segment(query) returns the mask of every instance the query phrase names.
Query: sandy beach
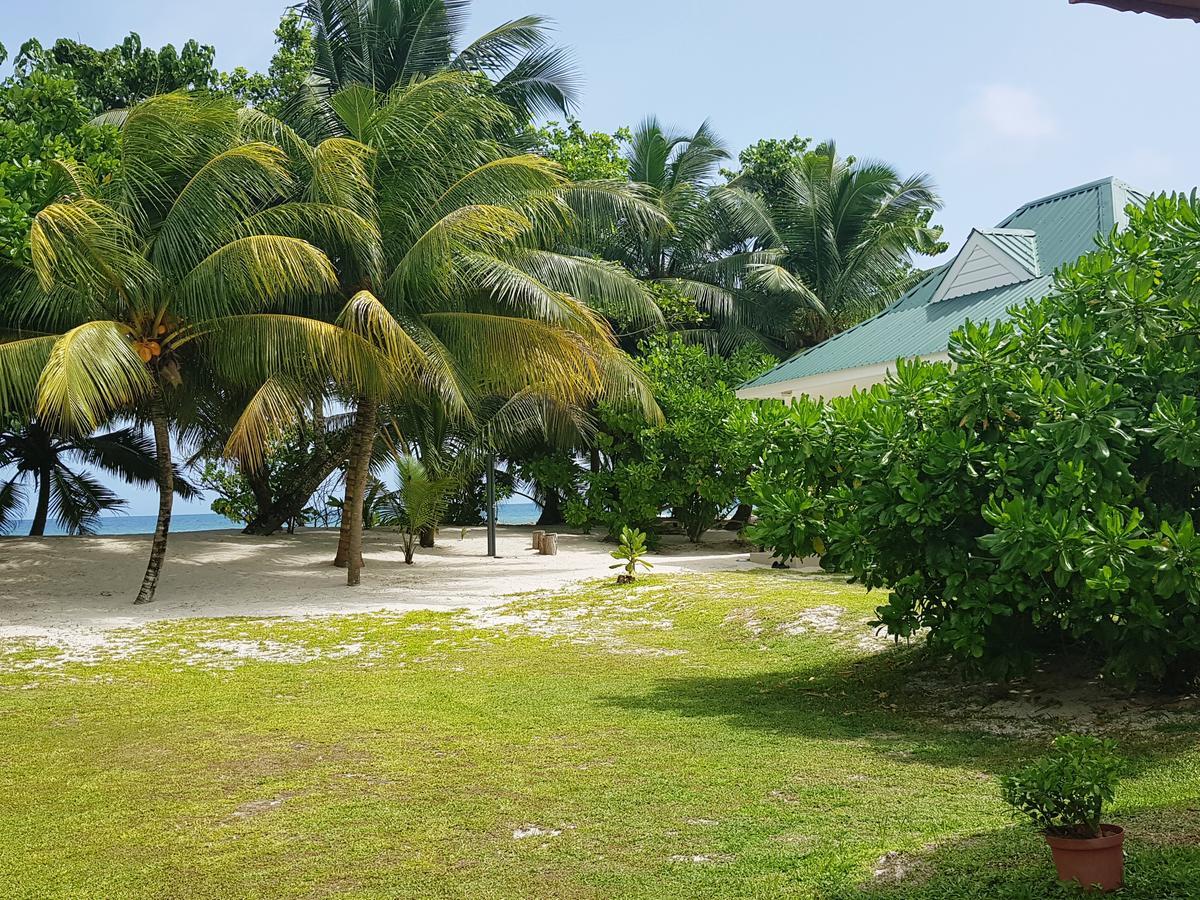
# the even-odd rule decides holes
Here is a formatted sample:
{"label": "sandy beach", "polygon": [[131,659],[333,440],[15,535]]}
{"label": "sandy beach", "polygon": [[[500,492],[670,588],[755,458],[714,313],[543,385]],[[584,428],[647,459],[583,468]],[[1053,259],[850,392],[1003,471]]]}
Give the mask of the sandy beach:
{"label": "sandy beach", "polygon": [[[162,620],[197,617],[338,615],[376,611],[475,609],[496,605],[512,594],[561,588],[574,582],[611,576],[611,547],[594,536],[561,533],[558,556],[541,556],[530,549],[530,527],[509,526],[498,529],[498,559],[487,559],[485,528],[447,529],[440,534],[437,548],[419,551],[414,566],[404,565],[399,536],[387,530],[369,530],[364,537],[366,567],[361,587],[347,588],[344,571],[330,565],[337,538],[336,531],[314,530],[265,538],[245,536],[236,531],[173,533],[156,600],[142,607],[132,603],[142,576],[150,541],[149,535],[0,539],[0,637],[38,636],[61,630],[107,631]],[[651,559],[657,572],[701,572],[752,567],[745,548],[734,543],[727,532],[712,532],[701,546],[669,540]]]}

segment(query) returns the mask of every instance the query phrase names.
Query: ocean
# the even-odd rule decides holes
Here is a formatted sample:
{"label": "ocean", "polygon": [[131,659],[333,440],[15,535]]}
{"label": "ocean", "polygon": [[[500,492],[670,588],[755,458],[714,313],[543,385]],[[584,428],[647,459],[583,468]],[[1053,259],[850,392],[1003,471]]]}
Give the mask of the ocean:
{"label": "ocean", "polygon": [[[172,517],[171,532],[193,532],[242,528],[240,524],[217,514],[180,514]],[[108,516],[101,519],[97,533],[107,535],[153,534],[156,522],[155,516]],[[539,507],[531,501],[499,503],[497,520],[500,524],[515,525],[534,524],[540,513]],[[16,536],[27,535],[32,520],[19,520],[10,534]],[[46,529],[47,536],[59,536],[64,532],[51,520]]]}

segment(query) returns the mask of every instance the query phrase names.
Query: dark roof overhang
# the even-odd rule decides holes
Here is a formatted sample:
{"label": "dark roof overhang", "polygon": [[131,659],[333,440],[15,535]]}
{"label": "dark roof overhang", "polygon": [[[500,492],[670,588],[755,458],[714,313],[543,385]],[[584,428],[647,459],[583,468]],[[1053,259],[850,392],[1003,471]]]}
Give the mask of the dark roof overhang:
{"label": "dark roof overhang", "polygon": [[1090,3],[1104,6],[1121,11],[1143,12],[1168,18],[1187,18],[1200,23],[1200,0],[1069,0],[1070,3]]}

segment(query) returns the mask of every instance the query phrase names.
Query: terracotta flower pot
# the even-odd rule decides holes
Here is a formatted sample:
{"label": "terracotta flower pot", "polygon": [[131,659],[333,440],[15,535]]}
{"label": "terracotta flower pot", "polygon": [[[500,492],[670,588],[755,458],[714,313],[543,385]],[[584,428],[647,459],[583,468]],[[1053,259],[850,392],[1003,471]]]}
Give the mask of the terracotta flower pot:
{"label": "terracotta flower pot", "polygon": [[1046,835],[1045,839],[1051,848],[1060,881],[1076,881],[1086,890],[1097,889],[1106,892],[1119,889],[1123,883],[1124,859],[1123,850],[1124,830],[1116,825],[1102,824],[1100,838],[1075,838]]}

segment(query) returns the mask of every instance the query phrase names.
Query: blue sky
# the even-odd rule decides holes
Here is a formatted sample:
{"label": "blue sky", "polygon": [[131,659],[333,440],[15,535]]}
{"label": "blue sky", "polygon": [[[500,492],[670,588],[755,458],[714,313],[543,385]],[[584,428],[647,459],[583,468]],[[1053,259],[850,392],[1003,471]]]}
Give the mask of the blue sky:
{"label": "blue sky", "polygon": [[[992,226],[1022,202],[1103,176],[1116,175],[1142,189],[1188,189],[1200,182],[1194,70],[1200,26],[1054,0],[854,0],[744,0],[740,4],[713,0],[475,0],[472,34],[525,13],[538,12],[556,19],[559,41],[574,49],[586,83],[579,115],[589,128],[610,130],[652,114],[689,130],[708,117],[735,152],[760,137],[835,137],[843,153],[887,159],[905,172],[927,171],[939,187],[946,206],[939,218],[953,247],[975,226]],[[14,3],[0,18],[0,39],[12,52],[29,35],[48,42],[61,35],[108,47],[135,29],[149,46],[195,38],[216,47],[219,67],[265,68],[272,52],[272,30],[287,3],[280,0],[209,0],[202,4],[152,0],[48,0]],[[150,497],[132,498],[131,513],[153,513]]]}

